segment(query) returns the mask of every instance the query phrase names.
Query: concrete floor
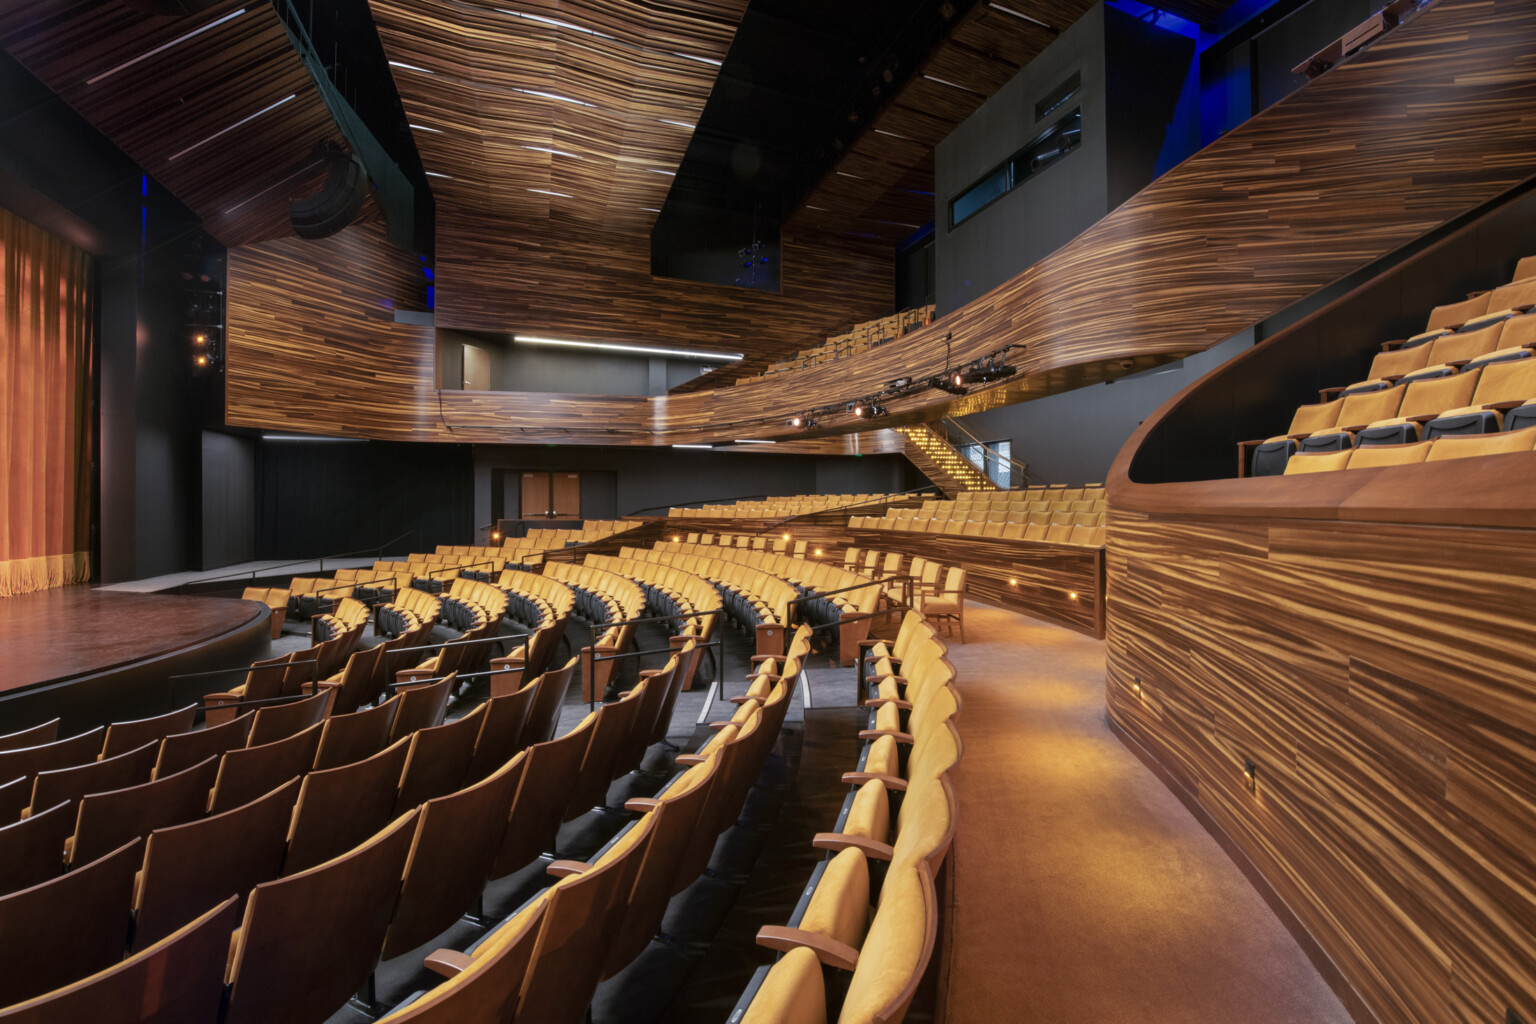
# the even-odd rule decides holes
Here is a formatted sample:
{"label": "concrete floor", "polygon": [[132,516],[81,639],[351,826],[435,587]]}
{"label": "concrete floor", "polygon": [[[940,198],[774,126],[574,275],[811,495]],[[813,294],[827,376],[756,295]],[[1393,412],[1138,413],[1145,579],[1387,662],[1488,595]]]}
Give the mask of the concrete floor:
{"label": "concrete floor", "polygon": [[1348,1014],[1289,933],[1237,867],[1174,795],[1110,730],[1104,719],[1104,648],[1101,642],[1019,614],[967,601],[967,643],[949,646],[964,704],[959,721],[965,752],[954,773],[960,822],[950,861],[953,905],[948,907],[946,1021],[956,1024],[1001,1021],[1098,1024],[1123,1021],[1141,1024],[1306,1024],[1350,1021]]}

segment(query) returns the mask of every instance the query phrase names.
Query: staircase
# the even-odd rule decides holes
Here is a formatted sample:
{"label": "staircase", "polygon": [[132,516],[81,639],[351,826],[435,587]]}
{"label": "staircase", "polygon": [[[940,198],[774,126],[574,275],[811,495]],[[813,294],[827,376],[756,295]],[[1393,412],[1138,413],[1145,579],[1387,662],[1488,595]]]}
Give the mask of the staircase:
{"label": "staircase", "polygon": [[952,498],[963,490],[999,490],[984,473],[968,460],[950,443],[942,430],[925,423],[895,428],[906,438],[905,455],[930,481],[942,490],[946,497]]}

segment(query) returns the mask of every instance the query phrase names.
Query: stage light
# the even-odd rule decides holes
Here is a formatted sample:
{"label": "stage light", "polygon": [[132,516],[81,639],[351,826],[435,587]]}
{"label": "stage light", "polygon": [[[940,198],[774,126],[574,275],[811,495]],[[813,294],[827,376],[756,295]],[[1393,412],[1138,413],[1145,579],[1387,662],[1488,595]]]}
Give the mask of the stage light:
{"label": "stage light", "polygon": [[959,374],[932,377],[927,381],[927,385],[932,388],[956,395],[964,395],[968,393],[967,389],[959,382]]}

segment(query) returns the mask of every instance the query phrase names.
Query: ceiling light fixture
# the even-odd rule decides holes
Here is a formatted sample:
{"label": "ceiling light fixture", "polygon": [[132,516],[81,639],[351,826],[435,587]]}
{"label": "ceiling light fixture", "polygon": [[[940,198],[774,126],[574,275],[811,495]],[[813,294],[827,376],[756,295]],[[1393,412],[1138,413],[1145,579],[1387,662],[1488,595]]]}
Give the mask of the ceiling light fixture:
{"label": "ceiling light fixture", "polygon": [[678,127],[690,130],[695,130],[697,126],[695,124],[668,119],[660,119],[660,123]]}
{"label": "ceiling light fixture", "polygon": [[526,145],[522,148],[533,151],[559,156],[577,159],[583,159],[582,155],[571,152],[547,147]]}
{"label": "ceiling light fixture", "polygon": [[676,53],[673,55],[684,59],[706,64],[717,67],[723,66],[721,60],[702,57],[681,53]]}
{"label": "ceiling light fixture", "polygon": [[713,446],[708,444],[672,444],[671,447],[678,449],[712,449]]}
{"label": "ceiling light fixture", "polygon": [[106,71],[87,79],[85,85],[91,86],[126,69],[163,52],[246,13],[246,8],[241,8],[137,56]]}
{"label": "ceiling light fixture", "polygon": [[514,91],[537,97],[590,108],[595,105],[574,98],[552,93],[536,90],[518,88],[514,87]]}
{"label": "ceiling light fixture", "polygon": [[556,191],[536,188],[527,188],[528,192],[564,198],[573,198],[572,195]]}
{"label": "ceiling light fixture", "polygon": [[666,170],[655,168],[646,168],[649,172],[670,176],[677,176],[675,171]]}
{"label": "ceiling light fixture", "polygon": [[452,180],[452,176],[438,172],[426,171],[423,173],[429,177],[433,177]]}
{"label": "ceiling light fixture", "polygon": [[611,40],[615,37],[587,27],[564,21],[544,16],[498,8],[498,12],[514,17],[546,25],[552,27],[565,29],[592,36]]}
{"label": "ceiling light fixture", "polygon": [[709,361],[733,362],[745,358],[739,353],[722,353],[624,344],[561,339],[517,334],[512,337],[514,342],[524,344],[624,352],[637,354],[671,356]]}
{"label": "ceiling light fixture", "polygon": [[924,74],[921,77],[927,80],[959,90],[964,91],[971,91],[964,87],[953,82],[930,75]]}
{"label": "ceiling light fixture", "polygon": [[735,439],[732,443],[739,444],[772,445],[778,442],[774,440],[758,439]]}
{"label": "ceiling light fixture", "polygon": [[444,132],[442,129],[435,128],[428,126],[416,124],[411,124],[408,126],[414,130],[440,134]]}
{"label": "ceiling light fixture", "polygon": [[290,94],[284,98],[246,117],[176,153],[167,158],[168,162],[173,161],[203,146],[280,107],[296,98],[296,94]]}
{"label": "ceiling light fixture", "polygon": [[435,74],[435,71],[418,66],[402,62],[392,60],[388,62],[390,66],[422,73],[431,74]]}
{"label": "ceiling light fixture", "polygon": [[990,2],[986,5],[992,9],[1036,25],[1053,32],[1058,30],[1044,22],[1030,16],[994,2]]}

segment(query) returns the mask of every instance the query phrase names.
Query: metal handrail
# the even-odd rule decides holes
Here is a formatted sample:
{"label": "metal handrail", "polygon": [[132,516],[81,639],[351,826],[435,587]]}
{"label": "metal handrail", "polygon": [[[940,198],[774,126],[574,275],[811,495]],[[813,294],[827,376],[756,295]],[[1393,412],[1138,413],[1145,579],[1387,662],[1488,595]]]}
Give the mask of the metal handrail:
{"label": "metal handrail", "polygon": [[[249,666],[239,666],[223,669],[218,669],[168,675],[167,680],[194,678],[228,674],[235,672],[247,673],[258,666],[251,665]],[[318,664],[318,659],[310,659],[284,662],[280,664],[274,664],[259,666],[263,668],[277,669],[290,667],[295,665]]]}
{"label": "metal handrail", "polygon": [[[968,443],[982,446],[988,453],[987,457],[1007,462],[1012,469],[1016,469],[1026,483],[1035,478],[1030,474],[1027,463],[1021,462],[1009,456],[1003,456],[988,448],[985,443],[954,419],[946,416],[941,418],[938,422],[940,429],[946,433],[953,430],[966,438]],[[953,446],[959,448],[947,435],[944,439]],[[982,466],[977,469],[985,474],[985,470]]]}
{"label": "metal handrail", "polygon": [[187,585],[217,582],[230,579],[250,578],[254,580],[259,575],[270,574],[272,570],[315,562],[319,564],[319,571],[323,573],[325,558],[335,559],[355,557],[372,552],[377,557],[382,557],[384,549],[412,535],[419,535],[420,530],[412,529],[373,548],[366,548],[351,552],[324,554],[320,556],[301,559],[225,575],[184,582],[177,587],[177,592],[182,593]]}
{"label": "metal handrail", "polygon": [[[904,584],[903,589],[904,596],[909,599],[903,602],[909,605],[911,593],[909,584],[914,581],[920,582],[920,578],[907,574],[900,574],[828,591],[815,591],[786,603],[789,610],[789,620],[786,624],[786,628],[797,624],[795,606],[838,594],[875,587],[883,589],[889,584],[894,583]],[[833,625],[847,622],[860,621],[877,613],[857,613],[847,616],[840,615]],[[824,627],[812,627],[818,629]]]}
{"label": "metal handrail", "polygon": [[657,509],[668,509],[674,507],[688,507],[696,505],[764,499],[771,496],[766,494],[755,494],[743,496],[720,497],[705,499],[695,499],[684,502],[673,502],[645,507],[629,513],[624,518],[632,516],[638,516],[645,512]]}
{"label": "metal handrail", "polygon": [[901,496],[912,496],[931,491],[943,494],[936,486],[929,484],[899,492],[894,492],[878,499],[797,514],[778,521],[757,531],[758,535],[780,530],[796,520],[810,516],[836,512],[841,512],[868,506],[884,505]]}

